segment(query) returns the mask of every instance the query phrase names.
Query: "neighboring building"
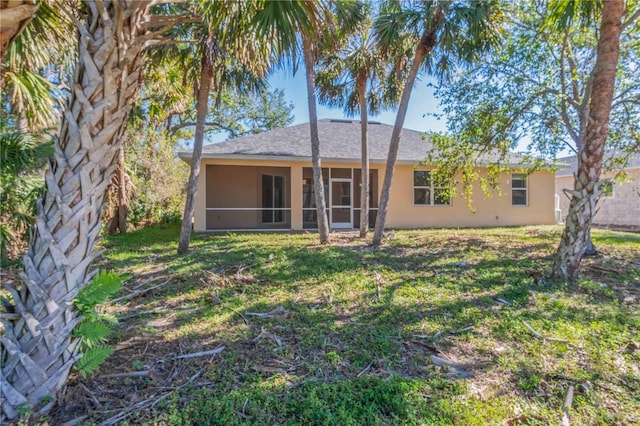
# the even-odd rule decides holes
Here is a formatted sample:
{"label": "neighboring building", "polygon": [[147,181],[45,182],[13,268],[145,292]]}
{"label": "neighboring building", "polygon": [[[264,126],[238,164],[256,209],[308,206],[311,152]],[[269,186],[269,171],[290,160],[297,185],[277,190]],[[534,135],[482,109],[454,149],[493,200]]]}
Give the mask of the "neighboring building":
{"label": "neighboring building", "polygon": [[[314,199],[309,128],[307,123],[204,146],[194,221],[195,231],[233,229],[317,229]],[[500,180],[503,195],[485,196],[478,183],[474,184],[473,211],[468,208],[465,200],[459,196],[449,200],[429,179],[429,171],[432,167],[421,165],[432,146],[422,132],[403,129],[392,186],[386,224],[390,228],[467,227],[544,224],[554,224],[554,173],[549,170],[541,170],[528,175],[523,173],[515,163],[513,173],[506,173]],[[357,120],[319,120],[321,154],[329,220],[332,229],[351,229],[359,227],[360,197],[360,124]],[[370,227],[374,224],[382,185],[392,126],[371,122],[369,127],[371,174],[371,212]],[[179,156],[189,163],[192,153],[183,151]]]}
{"label": "neighboring building", "polygon": [[[620,170],[603,171],[601,178],[603,193],[598,202],[596,215],[593,221],[593,225],[629,228],[640,228],[640,155],[630,156],[622,175]],[[560,158],[558,161],[569,165],[556,172],[556,196],[559,201],[560,216],[563,221],[566,217],[571,199],[565,194],[564,189],[573,189],[574,181],[574,173],[577,169],[577,156],[570,157]],[[605,159],[605,164],[611,160],[610,153]]]}

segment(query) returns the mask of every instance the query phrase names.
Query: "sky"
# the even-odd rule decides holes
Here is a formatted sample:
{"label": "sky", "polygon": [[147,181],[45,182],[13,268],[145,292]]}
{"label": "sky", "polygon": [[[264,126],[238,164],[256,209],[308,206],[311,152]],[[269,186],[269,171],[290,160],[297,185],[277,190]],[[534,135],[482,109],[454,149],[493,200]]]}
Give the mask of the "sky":
{"label": "sky", "polygon": [[[429,79],[418,79],[415,83],[411,97],[405,122],[403,127],[409,129],[425,132],[444,132],[446,128],[446,120],[437,118],[430,115],[434,113],[441,114],[437,100],[434,96],[434,88],[428,86]],[[301,67],[293,77],[291,70],[279,70],[268,79],[270,90],[281,89],[284,93],[284,99],[287,104],[291,103],[295,106],[291,114],[295,116],[292,125],[300,124],[309,122],[307,94],[306,87],[304,67]],[[317,103],[318,119],[346,119],[359,120],[359,115],[352,117],[346,117],[341,108],[330,108]],[[369,116],[369,121],[376,121],[391,125],[395,123],[396,110],[389,110],[378,114]],[[221,132],[212,135],[208,135],[206,143],[214,143],[228,139],[226,133]]]}
{"label": "sky", "polygon": [[[432,114],[444,115],[437,99],[434,94],[433,80],[429,78],[419,78],[415,82],[403,128],[424,132],[446,132],[447,118],[437,118]],[[281,89],[284,93],[285,102],[294,104],[293,112],[294,118],[292,125],[305,123],[309,122],[307,96],[304,70],[302,66],[293,77],[291,70],[279,70],[268,79],[270,90]],[[348,119],[359,120],[359,116],[351,117],[346,117],[341,108],[332,108],[317,104],[318,119]],[[394,125],[396,114],[396,109],[385,111],[376,115],[370,115],[368,120]],[[226,133],[219,133],[208,136],[206,143],[219,142],[227,139]],[[523,138],[514,151],[519,152],[525,152],[530,141],[528,138]],[[560,154],[571,155],[568,151]]]}
{"label": "sky", "polygon": [[[424,132],[446,132],[447,121],[446,117],[436,118],[432,114],[445,116],[434,93],[433,79],[428,77],[416,80],[411,96],[403,128]],[[284,98],[287,103],[293,103],[294,107],[292,113],[295,117],[292,125],[308,122],[308,106],[304,68],[302,66],[293,77],[290,70],[278,71],[269,78],[270,90],[279,89],[284,90]],[[359,116],[346,118],[341,108],[331,108],[318,104],[318,119],[348,119],[359,120]],[[376,121],[391,125],[395,123],[396,110],[389,110],[368,118],[372,121]],[[527,152],[530,138],[524,137],[513,151],[518,152]],[[569,149],[558,152],[558,156],[574,155]]]}
{"label": "sky", "polygon": [[[417,131],[442,132],[446,131],[446,120],[440,120],[427,114],[441,113],[438,102],[433,93],[434,89],[428,86],[428,80],[423,79],[416,81],[411,97],[405,122],[403,127]],[[269,78],[270,89],[280,89],[284,91],[285,100],[294,104],[293,116],[295,116],[293,124],[307,123],[309,121],[307,96],[304,69],[300,69],[295,76],[291,76],[291,71],[280,71]],[[337,119],[346,118],[341,108],[330,108],[318,104],[318,119],[329,118]],[[395,119],[395,110],[389,110],[378,114],[369,116],[369,120],[382,122],[393,126]],[[350,119],[359,120],[359,115]]]}

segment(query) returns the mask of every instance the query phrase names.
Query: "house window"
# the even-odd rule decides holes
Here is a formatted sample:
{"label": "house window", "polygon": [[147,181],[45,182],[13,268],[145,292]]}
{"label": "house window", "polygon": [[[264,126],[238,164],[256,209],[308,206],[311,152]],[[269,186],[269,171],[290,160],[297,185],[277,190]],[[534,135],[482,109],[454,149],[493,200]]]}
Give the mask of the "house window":
{"label": "house window", "polygon": [[528,206],[527,199],[528,201],[527,175],[525,174],[512,174],[511,184],[512,196],[512,205],[517,206]]}
{"label": "house window", "polygon": [[610,179],[604,179],[599,182],[599,188],[601,192],[601,196],[604,197],[613,197],[614,195],[614,182]]}
{"label": "house window", "polygon": [[450,189],[446,186],[435,183],[430,171],[422,171],[414,170],[414,205],[451,205]]}
{"label": "house window", "polygon": [[262,177],[262,223],[282,223],[284,219],[283,210],[277,210],[285,208],[284,201],[284,177],[282,176],[269,175],[263,174]]}

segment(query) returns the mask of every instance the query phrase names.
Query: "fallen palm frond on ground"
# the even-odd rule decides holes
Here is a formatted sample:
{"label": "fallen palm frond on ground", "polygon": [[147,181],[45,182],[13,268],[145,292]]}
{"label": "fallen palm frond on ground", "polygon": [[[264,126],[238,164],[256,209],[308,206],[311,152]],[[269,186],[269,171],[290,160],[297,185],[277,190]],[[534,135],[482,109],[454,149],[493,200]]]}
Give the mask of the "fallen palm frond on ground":
{"label": "fallen palm frond on ground", "polygon": [[314,234],[214,234],[195,237],[191,254],[181,258],[175,255],[177,230],[152,228],[106,239],[104,267],[126,276],[125,287],[106,311],[119,317],[119,335],[110,343],[117,349],[97,374],[84,378],[74,375],[63,403],[48,423],[131,424],[429,424],[433,425],[536,424],[640,424],[640,351],[637,343],[640,330],[640,235],[596,230],[592,234],[601,256],[584,260],[583,277],[574,287],[549,281],[543,274],[559,238],[558,227],[476,230],[395,231],[380,250],[370,250],[354,234],[340,233],[334,245],[319,246]]}

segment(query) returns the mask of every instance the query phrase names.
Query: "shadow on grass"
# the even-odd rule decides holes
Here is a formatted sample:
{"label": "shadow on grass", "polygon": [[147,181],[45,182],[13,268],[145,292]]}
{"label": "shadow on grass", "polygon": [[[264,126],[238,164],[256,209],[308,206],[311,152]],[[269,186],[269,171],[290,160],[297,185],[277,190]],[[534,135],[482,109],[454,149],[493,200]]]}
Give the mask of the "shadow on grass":
{"label": "shadow on grass", "polygon": [[[543,327],[555,320],[576,318],[596,322],[610,320],[616,312],[558,304],[543,316],[530,310],[532,288],[537,292],[562,292],[567,289],[558,284],[535,285],[529,269],[537,269],[550,253],[550,240],[513,241],[506,235],[490,241],[476,236],[435,239],[417,232],[390,242],[382,249],[374,252],[362,246],[318,246],[315,235],[265,234],[200,235],[194,238],[190,254],[179,258],[175,253],[178,230],[169,228],[136,232],[108,239],[106,245],[113,253],[107,264],[123,271],[135,264],[152,270],[145,279],[160,274],[175,276],[169,286],[134,302],[143,310],[151,307],[159,311],[134,317],[121,337],[130,340],[148,333],[150,339],[115,354],[114,368],[124,368],[133,359],[149,363],[159,358],[170,359],[177,353],[205,350],[223,344],[226,351],[212,360],[198,359],[186,362],[191,371],[203,371],[202,379],[181,390],[149,417],[132,418],[133,423],[204,424],[486,424],[512,416],[511,406],[500,399],[458,398],[468,393],[467,382],[453,377],[451,369],[433,365],[430,351],[414,341],[437,346],[440,355],[458,362],[482,365],[468,368],[478,377],[501,374],[494,346],[504,342],[522,348],[535,338],[522,324],[523,319]],[[237,282],[226,285],[206,284],[208,273],[222,274],[240,269],[256,278],[258,282]],[[523,388],[536,386],[537,368],[515,364]],[[287,310],[287,317],[260,318],[248,315],[272,310],[281,304]],[[132,391],[144,392],[138,382],[114,391],[125,402]],[[172,318],[155,329],[148,324],[158,316]],[[199,309],[180,313],[175,306],[182,304]],[[467,332],[449,336],[446,331],[469,328]],[[540,422],[555,422],[554,414]]]}

